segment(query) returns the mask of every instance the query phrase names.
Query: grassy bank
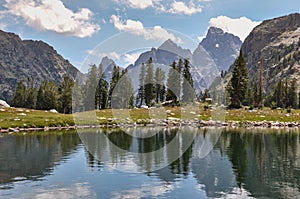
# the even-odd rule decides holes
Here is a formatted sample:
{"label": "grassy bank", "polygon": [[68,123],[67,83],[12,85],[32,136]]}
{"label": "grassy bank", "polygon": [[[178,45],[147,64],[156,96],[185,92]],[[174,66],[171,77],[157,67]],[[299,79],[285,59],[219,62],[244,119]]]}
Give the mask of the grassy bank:
{"label": "grassy bank", "polygon": [[[189,112],[190,108],[182,109],[179,107],[164,107],[166,108],[154,109],[145,109],[117,110],[114,114],[112,110],[102,110],[94,112],[75,113],[75,123],[73,115],[69,115],[54,113],[47,111],[43,111],[15,108],[0,108],[0,129],[17,128],[15,127],[26,128],[32,128],[66,126],[80,125],[95,124],[113,124],[117,122],[138,123],[142,124],[149,122],[151,118],[164,119],[168,117],[181,118],[183,113],[187,112],[191,120],[197,119],[206,121],[211,119],[212,110],[204,111],[204,107],[200,107],[200,113]],[[243,109],[235,110],[227,110],[226,113],[225,121],[229,121],[244,122],[249,121],[253,122],[258,121],[267,121],[290,122],[300,122],[300,110],[292,110],[291,114],[284,110],[271,110],[267,108],[263,110],[253,110],[251,111]],[[118,117],[124,118],[122,120]]]}

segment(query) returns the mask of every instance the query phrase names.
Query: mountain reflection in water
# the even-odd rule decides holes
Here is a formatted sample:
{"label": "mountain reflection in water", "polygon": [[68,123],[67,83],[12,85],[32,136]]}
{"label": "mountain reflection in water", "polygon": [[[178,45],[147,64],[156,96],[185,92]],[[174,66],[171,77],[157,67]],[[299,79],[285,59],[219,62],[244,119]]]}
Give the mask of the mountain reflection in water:
{"label": "mountain reflection in water", "polygon": [[195,198],[239,198],[243,197],[266,198],[294,198],[300,195],[300,134],[298,129],[236,129],[232,130],[220,129],[200,129],[191,127],[178,129],[152,128],[145,127],[128,129],[124,131],[115,129],[92,129],[79,132],[47,132],[10,135],[0,135],[0,198],[32,198],[36,197],[65,198],[81,197],[100,198],[144,198],[163,197],[180,198],[184,197]]}

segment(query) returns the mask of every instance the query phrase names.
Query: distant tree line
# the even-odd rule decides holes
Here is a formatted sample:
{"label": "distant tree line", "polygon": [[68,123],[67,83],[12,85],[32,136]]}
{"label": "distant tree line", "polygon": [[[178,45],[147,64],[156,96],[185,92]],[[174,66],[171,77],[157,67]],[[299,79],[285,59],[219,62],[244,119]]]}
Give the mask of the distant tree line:
{"label": "distant tree line", "polygon": [[27,78],[27,82],[21,81],[19,82],[16,90],[14,94],[12,105],[16,107],[28,108],[32,109],[47,110],[55,109],[62,113],[72,113],[72,90],[74,86],[74,81],[65,75],[62,83],[58,85],[54,82],[43,81],[39,88],[35,88],[35,82],[33,78]]}

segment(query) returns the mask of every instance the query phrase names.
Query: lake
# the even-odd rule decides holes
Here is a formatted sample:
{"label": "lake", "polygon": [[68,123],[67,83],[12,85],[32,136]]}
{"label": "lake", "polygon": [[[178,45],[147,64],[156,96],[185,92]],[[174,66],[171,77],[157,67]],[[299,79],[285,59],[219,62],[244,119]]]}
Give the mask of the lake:
{"label": "lake", "polygon": [[58,132],[43,132],[12,134],[0,134],[0,198],[122,198],[295,198],[300,195],[300,131],[296,129],[233,129],[211,128],[196,128],[188,127],[167,129],[163,127],[141,127],[137,128],[117,129],[92,129],[76,131]]}

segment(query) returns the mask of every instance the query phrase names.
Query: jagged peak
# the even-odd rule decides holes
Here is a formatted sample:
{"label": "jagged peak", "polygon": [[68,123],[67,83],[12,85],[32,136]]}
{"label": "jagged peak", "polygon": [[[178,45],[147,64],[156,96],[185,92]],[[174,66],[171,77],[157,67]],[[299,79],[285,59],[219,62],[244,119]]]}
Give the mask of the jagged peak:
{"label": "jagged peak", "polygon": [[227,31],[221,28],[213,26],[211,26],[208,31],[206,37],[206,38],[212,35],[222,35],[234,37],[238,39],[242,42],[240,37],[238,37],[238,36]]}
{"label": "jagged peak", "polygon": [[112,59],[107,56],[104,56],[101,61],[101,63],[103,66],[112,65],[110,64],[115,64],[115,63]]}
{"label": "jagged peak", "polygon": [[178,45],[170,39],[166,40],[158,49],[165,50],[169,50],[171,48],[175,48],[184,49]]}
{"label": "jagged peak", "polygon": [[209,29],[207,34],[217,33],[218,34],[223,34],[226,32],[224,30],[218,27],[213,26],[212,25]]}

